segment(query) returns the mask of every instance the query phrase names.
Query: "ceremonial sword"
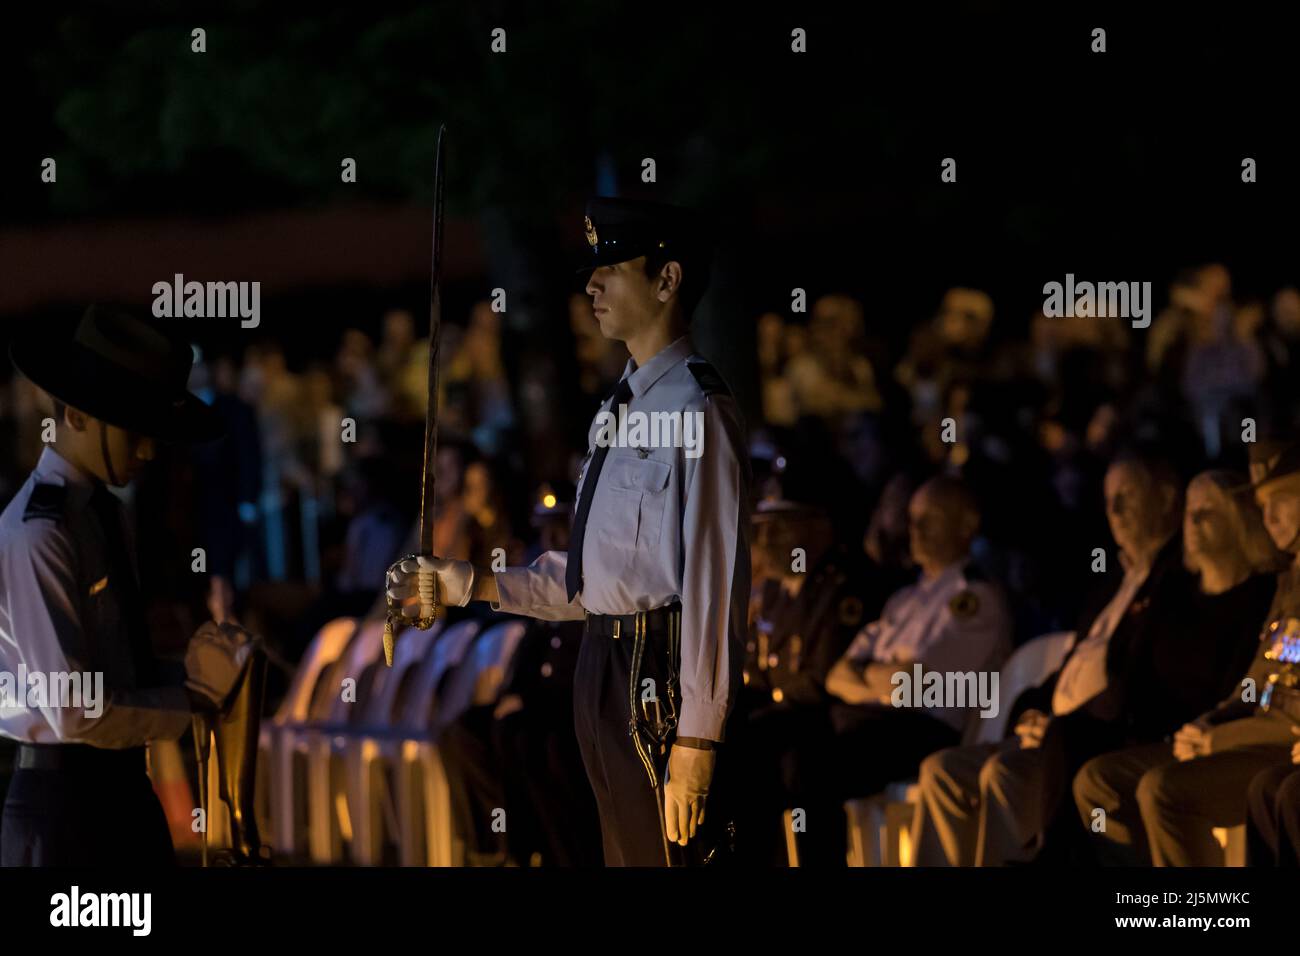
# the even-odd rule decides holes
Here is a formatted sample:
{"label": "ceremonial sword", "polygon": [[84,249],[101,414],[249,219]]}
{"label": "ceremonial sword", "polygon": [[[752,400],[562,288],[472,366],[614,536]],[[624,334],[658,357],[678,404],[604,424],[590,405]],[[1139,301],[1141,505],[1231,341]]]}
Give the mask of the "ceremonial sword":
{"label": "ceremonial sword", "polygon": [[[437,412],[441,310],[441,275],[443,244],[443,202],[445,169],[445,124],[439,127],[436,149],[430,302],[430,326],[424,449],[417,545],[419,552],[401,559],[389,568],[390,572],[406,561],[421,556],[431,556],[436,484]],[[392,667],[396,623],[404,621],[400,603],[389,596],[383,638],[386,665]],[[416,625],[423,630],[430,628],[443,614],[435,583],[431,615],[417,618]]]}

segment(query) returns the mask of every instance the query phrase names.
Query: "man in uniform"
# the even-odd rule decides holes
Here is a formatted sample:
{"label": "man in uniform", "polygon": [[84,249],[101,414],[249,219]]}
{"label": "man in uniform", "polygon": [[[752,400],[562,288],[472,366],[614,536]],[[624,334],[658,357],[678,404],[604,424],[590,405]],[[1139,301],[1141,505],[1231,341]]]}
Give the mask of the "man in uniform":
{"label": "man in uniform", "polygon": [[[728,851],[727,815],[719,813],[721,746],[740,682],[749,591],[748,467],[744,431],[736,402],[719,374],[694,351],[687,323],[707,284],[710,258],[693,217],[679,208],[640,201],[595,198],[588,204],[585,231],[590,250],[587,289],[604,336],[625,342],[631,354],[623,378],[592,424],[568,553],[548,551],[528,566],[493,573],[460,561],[424,558],[403,563],[390,579],[390,596],[401,601],[419,596],[418,605],[403,610],[412,616],[431,610],[435,585],[450,606],[486,599],[497,609],[553,620],[584,619],[586,623],[575,676],[575,729],[598,806],[606,864],[655,866],[703,862]],[[712,790],[716,801],[706,818],[705,802]]]}
{"label": "man in uniform", "polygon": [[[927,754],[957,743],[976,700],[959,709],[950,701],[938,707],[894,705],[898,672],[913,678],[917,664],[927,673],[995,672],[1011,646],[1011,618],[1001,591],[971,562],[970,551],[980,520],[979,506],[965,485],[955,478],[939,477],[922,484],[909,501],[910,551],[921,572],[919,581],[898,591],[886,603],[879,617],[865,625],[828,675],[826,687],[835,700],[831,708],[832,738],[803,777],[803,790],[830,820],[815,825],[809,810],[808,852],[801,852],[801,862],[843,866],[845,825],[841,810],[844,799],[875,794],[894,781],[914,777]],[[907,699],[922,699],[920,686]]]}
{"label": "man in uniform", "polygon": [[[168,827],[146,772],[146,742],[176,738],[189,728],[193,711],[216,711],[231,691],[252,645],[235,625],[207,623],[198,630],[187,647],[184,684],[167,682],[149,641],[129,533],[119,503],[108,487],[127,485],[153,457],[154,441],[185,443],[216,439],[222,431],[215,413],[185,389],[193,354],[188,346],[125,314],[92,307],[75,326],[47,326],[15,342],[10,353],[17,368],[54,399],[57,432],[31,475],[0,516],[0,671],[29,678],[0,700],[0,735],[19,741],[15,773],[4,804],[0,852],[2,865],[166,865],[174,861]],[[63,699],[34,698],[32,675],[42,675],[47,687],[80,674],[82,692]],[[90,690],[102,679],[102,700]]]}

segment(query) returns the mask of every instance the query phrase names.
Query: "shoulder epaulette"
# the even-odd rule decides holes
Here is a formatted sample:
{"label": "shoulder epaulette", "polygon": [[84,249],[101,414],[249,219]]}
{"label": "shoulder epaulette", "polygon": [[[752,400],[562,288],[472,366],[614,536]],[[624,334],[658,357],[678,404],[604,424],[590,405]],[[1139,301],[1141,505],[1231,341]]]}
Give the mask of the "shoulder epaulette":
{"label": "shoulder epaulette", "polygon": [[707,361],[687,362],[687,367],[695,378],[700,387],[706,395],[721,394],[731,396],[731,391],[716,369]]}
{"label": "shoulder epaulette", "polygon": [[33,488],[23,514],[23,521],[45,518],[57,521],[63,516],[67,490],[66,486],[53,484],[37,483]]}

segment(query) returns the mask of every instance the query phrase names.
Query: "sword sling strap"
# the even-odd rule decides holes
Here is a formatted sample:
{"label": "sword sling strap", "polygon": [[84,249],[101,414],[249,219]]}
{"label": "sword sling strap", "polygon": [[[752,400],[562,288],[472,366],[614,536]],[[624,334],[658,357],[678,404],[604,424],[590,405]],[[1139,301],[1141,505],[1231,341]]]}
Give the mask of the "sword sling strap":
{"label": "sword sling strap", "polygon": [[[650,750],[652,746],[662,754],[677,725],[677,699],[679,692],[680,643],[680,610],[674,609],[667,614],[668,638],[667,685],[664,689],[666,696],[666,709],[660,702],[658,689],[651,700],[644,699],[640,689],[640,677],[647,636],[647,614],[643,611],[637,612],[634,617],[632,658],[629,676],[629,732],[646,772],[652,789],[658,789],[659,780]],[[654,709],[653,718],[650,709],[652,704]]]}

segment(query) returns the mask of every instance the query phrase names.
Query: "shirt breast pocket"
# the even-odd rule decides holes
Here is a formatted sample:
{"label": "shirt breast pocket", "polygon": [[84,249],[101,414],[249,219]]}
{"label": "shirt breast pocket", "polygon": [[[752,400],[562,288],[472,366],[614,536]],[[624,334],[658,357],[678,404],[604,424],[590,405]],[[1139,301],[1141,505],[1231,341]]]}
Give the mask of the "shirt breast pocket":
{"label": "shirt breast pocket", "polygon": [[659,542],[667,496],[666,489],[672,468],[667,462],[623,456],[608,459],[600,481],[603,486],[607,480],[611,495],[610,520],[612,544],[630,550],[644,550],[654,548]]}

